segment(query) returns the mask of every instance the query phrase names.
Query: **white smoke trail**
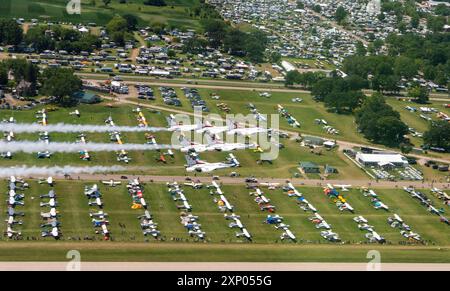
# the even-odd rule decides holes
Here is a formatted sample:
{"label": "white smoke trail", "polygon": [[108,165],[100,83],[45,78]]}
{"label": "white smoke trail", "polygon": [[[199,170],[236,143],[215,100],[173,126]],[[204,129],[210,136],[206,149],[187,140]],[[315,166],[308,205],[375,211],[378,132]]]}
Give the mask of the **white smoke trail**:
{"label": "white smoke trail", "polygon": [[121,132],[158,132],[169,131],[168,128],[158,127],[148,127],[126,126],[93,125],[89,125],[75,124],[74,125],[61,123],[55,124],[51,124],[44,126],[40,124],[32,123],[28,124],[24,123],[0,123],[0,131],[20,133],[52,132],[70,133],[91,132],[95,133],[112,132],[116,131]]}
{"label": "white smoke trail", "polygon": [[123,144],[97,143],[79,143],[57,142],[46,143],[44,142],[20,141],[10,142],[0,141],[0,151],[3,152],[12,152],[10,153],[19,152],[32,153],[49,151],[53,153],[74,153],[83,151],[102,152],[112,152],[124,150],[127,151],[146,151],[170,149],[176,149],[180,148],[179,146],[165,145],[135,144]]}
{"label": "white smoke trail", "polygon": [[35,175],[50,176],[54,176],[68,174],[93,174],[98,173],[119,172],[127,169],[124,167],[118,166],[106,167],[102,166],[82,167],[65,166],[61,167],[35,167],[19,166],[21,167],[0,168],[0,177],[21,176],[30,176]]}

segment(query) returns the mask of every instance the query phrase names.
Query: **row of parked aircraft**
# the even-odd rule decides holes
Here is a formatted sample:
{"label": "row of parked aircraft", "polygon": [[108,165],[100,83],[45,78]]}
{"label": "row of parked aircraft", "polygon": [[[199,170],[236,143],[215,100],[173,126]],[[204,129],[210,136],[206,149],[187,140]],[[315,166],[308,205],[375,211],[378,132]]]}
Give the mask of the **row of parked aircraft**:
{"label": "row of parked aircraft", "polygon": [[393,228],[397,228],[400,229],[400,234],[404,237],[411,241],[419,242],[422,240],[420,235],[419,234],[412,231],[410,226],[406,224],[402,218],[397,214],[395,214],[391,217],[388,217],[387,222],[388,220],[388,224]]}
{"label": "row of parked aircraft", "polygon": [[381,201],[381,200],[374,190],[373,190],[363,187],[362,189],[361,187],[361,192],[365,197],[369,197],[371,199],[371,203],[374,208],[378,210],[378,209],[382,209],[386,211],[389,211],[389,207]]}
{"label": "row of parked aircraft", "polygon": [[102,195],[97,184],[90,186],[85,186],[84,194],[88,200],[88,206],[96,209],[90,209],[90,215],[94,229],[96,234],[102,234],[104,240],[110,240],[111,236],[108,226],[110,223],[108,219],[108,214],[104,212],[104,204],[102,199]]}
{"label": "row of parked aircraft", "polygon": [[[117,153],[117,161],[119,162],[123,162],[127,164],[133,159],[129,158],[128,153],[124,150],[122,150]],[[117,143],[118,144],[122,146],[123,142],[121,138],[121,133],[117,131],[112,131],[108,134],[110,135],[110,140]],[[115,121],[114,123],[112,116],[109,116],[105,121],[106,124],[112,127],[116,126],[115,125]]]}
{"label": "row of parked aircraft", "polygon": [[8,197],[6,201],[8,206],[7,211],[7,219],[5,220],[7,227],[5,234],[9,239],[13,239],[20,238],[22,234],[21,230],[17,230],[16,227],[23,225],[23,221],[18,217],[22,217],[25,215],[24,212],[17,211],[18,207],[24,206],[25,195],[23,192],[19,193],[18,191],[23,191],[29,188],[29,186],[26,182],[21,179],[16,179],[15,177],[11,177],[9,180],[8,190],[7,195]]}
{"label": "row of parked aircraft", "polygon": [[59,221],[59,217],[57,209],[58,207],[57,195],[54,189],[54,182],[52,177],[45,178],[39,179],[38,183],[42,185],[46,185],[50,187],[50,189],[48,193],[40,195],[41,202],[40,203],[40,207],[48,208],[48,212],[41,212],[41,216],[44,221],[40,226],[41,228],[41,237],[52,237],[56,240],[60,239],[62,235],[60,228],[62,223]]}
{"label": "row of parked aircraft", "polygon": [[205,240],[206,233],[202,230],[201,225],[198,221],[199,221],[199,217],[192,214],[192,207],[189,202],[183,190],[178,183],[167,183],[168,191],[175,202],[181,202],[181,204],[177,204],[177,208],[183,211],[180,214],[180,220],[181,224],[185,227],[191,237],[194,237],[200,240]]}
{"label": "row of parked aircraft", "polygon": [[317,229],[324,229],[319,233],[323,238],[331,242],[340,242],[341,240],[338,234],[333,231],[330,224],[320,215],[315,207],[304,197],[302,193],[298,191],[292,183],[288,182],[284,187],[283,185],[283,191],[287,193],[289,197],[294,197],[299,207],[305,211],[309,211],[313,213],[313,216],[307,218],[314,224]]}
{"label": "row of parked aircraft", "polygon": [[210,193],[213,197],[213,201],[218,205],[220,211],[224,213],[224,219],[231,221],[228,226],[231,228],[237,228],[241,231],[236,233],[236,237],[245,237],[248,241],[252,241],[252,236],[241,221],[240,216],[234,213],[234,206],[230,204],[224,193],[221,188],[221,187],[216,181],[212,181],[212,183],[206,187],[210,189]]}
{"label": "row of parked aircraft", "polygon": [[375,230],[374,226],[368,224],[368,220],[366,219],[362,216],[358,216],[353,218],[354,221],[358,224],[358,228],[363,231],[366,231],[365,237],[372,243],[377,242],[381,244],[386,243],[386,242],[385,238],[379,235]]}
{"label": "row of parked aircraft", "polygon": [[446,193],[440,189],[436,188],[432,188],[431,191],[431,192],[435,194],[437,198],[443,201],[443,204],[449,206],[450,204],[450,196]]}
{"label": "row of parked aircraft", "polygon": [[141,209],[145,211],[137,217],[139,221],[142,232],[144,236],[151,236],[157,239],[160,235],[160,231],[158,229],[158,223],[154,222],[153,217],[149,210],[149,207],[143,195],[144,191],[144,187],[141,182],[137,179],[133,179],[128,182],[127,187],[128,192],[132,200],[132,204],[131,209]]}
{"label": "row of parked aircraft", "polygon": [[443,215],[444,211],[443,209],[438,209],[434,206],[432,201],[422,192],[417,190],[412,187],[404,187],[404,190],[410,194],[412,198],[417,199],[420,203],[426,207],[429,212],[438,216],[439,216],[441,222],[445,223],[450,226],[450,223],[448,219]]}
{"label": "row of parked aircraft", "polygon": [[279,104],[277,105],[279,114],[286,118],[287,121],[289,125],[296,128],[300,128],[301,125],[300,124],[295,117],[294,117],[281,105]]}
{"label": "row of parked aircraft", "polygon": [[347,202],[346,198],[335,189],[335,187],[339,187],[344,191],[348,191],[348,188],[352,187],[350,186],[352,185],[335,185],[327,184],[327,185],[324,189],[324,193],[334,202],[340,211],[348,211],[352,213],[354,213],[354,208]]}
{"label": "row of parked aircraft", "polygon": [[[292,240],[292,241],[296,242],[296,237],[293,232],[289,228],[291,227],[283,222],[284,218],[278,215],[268,215],[266,219],[265,218],[265,223],[272,225],[274,225],[276,229],[281,229],[283,232],[280,237],[281,240],[288,239]],[[270,199],[266,197],[264,193],[260,188],[256,186],[257,187],[251,188],[255,191],[248,193],[252,196],[256,196],[254,200],[258,205],[261,211],[267,211],[271,213],[275,212],[276,207],[270,203]]]}

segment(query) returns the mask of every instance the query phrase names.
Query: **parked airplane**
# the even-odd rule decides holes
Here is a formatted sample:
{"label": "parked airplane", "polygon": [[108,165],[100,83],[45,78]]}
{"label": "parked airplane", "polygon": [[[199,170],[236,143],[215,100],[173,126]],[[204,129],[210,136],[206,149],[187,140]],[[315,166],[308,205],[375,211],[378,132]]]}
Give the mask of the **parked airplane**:
{"label": "parked airplane", "polygon": [[74,115],[78,117],[81,117],[80,111],[79,110],[75,110],[75,111],[69,113],[69,115]]}
{"label": "parked airplane", "polygon": [[4,152],[0,154],[0,156],[4,159],[12,159],[12,153],[10,152]]}
{"label": "parked airplane", "polygon": [[40,159],[44,159],[49,158],[47,159],[51,158],[52,155],[53,154],[48,151],[44,151],[46,152],[38,152],[37,154],[37,158]]}
{"label": "parked airplane", "polygon": [[53,177],[50,177],[46,178],[41,178],[38,180],[38,184],[47,184],[51,187],[55,186],[54,185],[54,182]]}
{"label": "parked airplane", "polygon": [[118,181],[111,180],[107,181],[102,181],[103,184],[111,187],[115,187],[122,184],[122,182]]}

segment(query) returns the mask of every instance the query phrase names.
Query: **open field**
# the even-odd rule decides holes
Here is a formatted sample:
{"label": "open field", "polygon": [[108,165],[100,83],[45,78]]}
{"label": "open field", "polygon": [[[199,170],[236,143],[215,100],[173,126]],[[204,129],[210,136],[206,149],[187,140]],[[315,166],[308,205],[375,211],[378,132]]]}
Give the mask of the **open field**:
{"label": "open field", "polygon": [[[319,232],[308,219],[311,215],[298,208],[294,200],[280,190],[267,191],[266,195],[277,208],[277,214],[282,215],[298,239],[298,243],[284,242],[279,240],[280,231],[263,222],[267,213],[261,212],[244,185],[223,185],[225,194],[254,238],[253,243],[247,243],[236,237],[214,202],[207,189],[197,190],[185,187],[185,193],[207,236],[207,243],[195,242],[179,222],[179,212],[163,184],[146,183],[144,194],[164,241],[156,241],[150,237],[146,244],[136,218],[141,212],[131,209],[131,199],[123,185],[114,188],[100,187],[105,203],[104,211],[108,213],[113,242],[101,242],[101,236],[95,235],[89,216],[89,207],[83,193],[84,185],[91,185],[95,181],[57,181],[55,188],[58,197],[62,236],[61,242],[40,237],[39,225],[41,220],[38,195],[48,192],[49,187],[30,181],[31,188],[25,191],[25,206],[18,208],[25,213],[22,231],[25,241],[6,241],[3,237],[0,246],[1,251],[0,260],[54,261],[65,260],[65,253],[70,249],[80,250],[84,260],[93,261],[270,261],[291,262],[314,261],[365,262],[367,250],[375,249],[381,251],[383,262],[450,262],[448,226],[439,222],[438,218],[431,214],[403,190],[376,190],[380,197],[391,209],[390,213],[377,211],[371,207],[369,198],[365,197],[356,190],[344,194],[355,209],[355,214],[341,213],[323,193],[321,188],[298,188],[341,237],[345,245],[328,243],[320,237]],[[396,229],[391,228],[386,222],[387,216],[398,213],[426,241],[426,245],[405,245],[405,240]],[[363,215],[390,244],[383,246],[365,243],[364,234],[351,219],[357,215]],[[0,199],[1,220],[5,217],[5,201]],[[1,181],[0,188],[6,190],[7,182]],[[51,248],[49,252],[37,251]]]}
{"label": "open field", "polygon": [[191,17],[188,9],[199,2],[196,0],[166,0],[167,6],[163,7],[147,6],[143,5],[143,0],[126,1],[130,3],[121,4],[116,1],[112,1],[106,8],[102,1],[81,0],[81,15],[69,15],[66,11],[67,0],[2,0],[0,4],[0,17],[17,17],[29,19],[33,18],[52,21],[70,22],[77,23],[96,23],[100,25],[104,25],[116,14],[124,14],[131,13],[137,16],[142,25],[148,24],[163,23],[177,27],[186,28],[199,28],[198,20]]}

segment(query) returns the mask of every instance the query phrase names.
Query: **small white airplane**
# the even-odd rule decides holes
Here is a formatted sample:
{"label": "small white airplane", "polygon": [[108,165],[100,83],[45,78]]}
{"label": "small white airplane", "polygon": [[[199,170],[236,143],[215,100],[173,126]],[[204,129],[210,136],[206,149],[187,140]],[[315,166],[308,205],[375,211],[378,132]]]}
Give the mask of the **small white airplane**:
{"label": "small white airplane", "polygon": [[38,152],[37,154],[37,158],[40,159],[50,159],[52,155],[53,154],[48,151],[44,151],[46,152]]}
{"label": "small white airplane", "polygon": [[260,183],[259,184],[259,185],[264,187],[268,187],[269,190],[274,190],[280,187],[280,183],[264,182]]}
{"label": "small white airplane", "polygon": [[289,225],[281,224],[278,226],[276,226],[276,228],[280,228],[284,230],[283,234],[280,237],[281,240],[288,239],[290,239],[295,242],[296,241],[296,237],[295,236],[289,228]]}
{"label": "small white airplane", "polygon": [[128,155],[126,151],[122,150],[119,154],[118,152],[117,159],[118,162],[123,162],[127,164],[131,161],[132,161],[132,159],[128,157]]}
{"label": "small white airplane", "polygon": [[52,198],[47,202],[40,202],[40,207],[45,207],[56,208],[58,204],[54,198]]}
{"label": "small white airplane", "polygon": [[122,182],[118,181],[110,180],[108,181],[102,181],[103,184],[107,186],[114,187],[115,187],[122,184]]}
{"label": "small white airplane", "polygon": [[12,159],[12,153],[10,152],[3,152],[5,153],[1,153],[0,156],[1,158],[6,159]]}
{"label": "small white airplane", "polygon": [[11,118],[3,119],[2,122],[5,123],[16,123],[16,119],[15,121],[14,117],[9,117]]}
{"label": "small white airplane", "polygon": [[198,183],[191,181],[193,182],[188,182],[184,183],[185,186],[189,186],[193,188],[194,189],[199,189],[203,188],[203,184],[202,183]]}
{"label": "small white airplane", "polygon": [[349,191],[349,190],[352,186],[353,185],[349,185],[335,184],[336,185],[327,184],[327,187],[330,189],[338,188],[342,189],[340,190],[345,192]]}
{"label": "small white airplane", "polygon": [[51,208],[49,212],[46,213],[42,212],[40,213],[42,214],[40,214],[42,218],[46,219],[51,218],[56,218],[58,215],[56,209],[57,208]]}
{"label": "small white airplane", "polygon": [[246,238],[250,241],[252,240],[252,236],[251,235],[246,228],[242,228],[241,232],[242,231],[243,232],[237,233],[236,232],[236,237],[239,237],[244,236]]}
{"label": "small white airplane", "polygon": [[89,200],[88,205],[91,206],[97,206],[101,208],[103,207],[103,202],[100,197],[98,197],[92,200]]}
{"label": "small white airplane", "polygon": [[232,206],[224,195],[222,195],[224,194],[220,195],[220,200],[224,203],[225,207],[227,210],[232,212],[234,208],[234,206]]}
{"label": "small white airplane", "polygon": [[49,177],[47,178],[41,178],[38,180],[38,184],[47,184],[51,187],[55,186],[54,185],[53,177]]}
{"label": "small white airplane", "polygon": [[21,232],[19,231],[15,231],[9,226],[8,225],[6,233],[8,238],[12,238],[17,236],[21,236]]}
{"label": "small white airplane", "polygon": [[79,110],[75,110],[75,111],[69,113],[69,115],[73,115],[79,117],[81,117],[80,111]]}
{"label": "small white airplane", "polygon": [[5,140],[8,142],[9,142],[13,141],[15,137],[14,132],[10,131],[12,132],[4,133]]}

